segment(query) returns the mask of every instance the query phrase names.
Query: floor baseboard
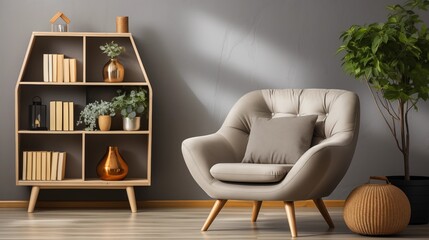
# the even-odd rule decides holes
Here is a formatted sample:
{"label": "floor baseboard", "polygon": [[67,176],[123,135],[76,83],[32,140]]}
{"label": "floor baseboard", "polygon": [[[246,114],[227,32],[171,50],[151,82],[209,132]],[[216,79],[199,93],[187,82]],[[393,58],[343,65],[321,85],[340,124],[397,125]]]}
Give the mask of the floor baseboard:
{"label": "floor baseboard", "polygon": [[[42,208],[129,208],[129,204],[128,201],[38,201],[35,207]],[[137,204],[139,208],[210,208],[214,205],[214,200],[151,200],[149,201],[138,201]],[[24,201],[0,201],[0,208],[28,208],[28,201]],[[252,201],[229,200],[225,206],[228,207],[247,207],[251,208],[253,205]],[[326,207],[344,207],[344,200],[324,200]],[[262,207],[284,207],[283,201],[264,201]],[[314,203],[310,199],[305,201],[299,201],[295,202],[295,207],[315,207]]]}

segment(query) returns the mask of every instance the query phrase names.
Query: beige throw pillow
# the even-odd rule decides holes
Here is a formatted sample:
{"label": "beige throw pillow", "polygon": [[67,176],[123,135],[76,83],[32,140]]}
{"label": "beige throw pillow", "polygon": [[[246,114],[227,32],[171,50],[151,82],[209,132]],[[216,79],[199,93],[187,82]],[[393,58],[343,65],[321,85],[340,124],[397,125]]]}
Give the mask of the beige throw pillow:
{"label": "beige throw pillow", "polygon": [[255,118],[253,122],[249,137],[249,139],[244,158],[242,162],[245,163],[283,164],[293,164],[309,149],[312,140],[315,123],[317,119],[317,115],[307,115],[309,116],[295,117],[265,118]]}

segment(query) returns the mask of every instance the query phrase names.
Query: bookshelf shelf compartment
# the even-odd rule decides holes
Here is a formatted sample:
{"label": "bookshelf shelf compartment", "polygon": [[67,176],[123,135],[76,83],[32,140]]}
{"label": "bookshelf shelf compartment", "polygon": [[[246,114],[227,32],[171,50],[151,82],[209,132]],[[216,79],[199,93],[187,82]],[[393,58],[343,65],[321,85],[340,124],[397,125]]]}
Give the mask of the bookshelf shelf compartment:
{"label": "bookshelf shelf compartment", "polygon": [[[132,212],[137,211],[134,194],[134,186],[151,186],[152,108],[152,101],[153,95],[151,86],[131,33],[59,32],[33,32],[28,47],[17,82],[15,96],[15,130],[16,134],[15,163],[16,185],[33,187],[28,211],[33,212],[39,189],[85,189],[89,188],[104,189],[126,189],[128,194]],[[116,95],[119,88],[127,90],[141,87],[147,90],[149,99],[148,118],[142,117],[141,130],[137,131],[123,131],[121,115],[113,118],[111,131],[85,131],[83,126],[76,126],[79,114],[87,104],[96,100],[109,100]],[[28,108],[34,96],[40,96],[43,104],[49,106],[50,101],[74,102],[74,131],[39,131],[29,130]],[[57,181],[44,181],[22,180],[23,164],[23,151],[61,151],[67,153],[65,180]],[[77,58],[77,82],[43,82],[43,54],[64,54],[66,58]],[[129,173],[123,181],[104,181],[97,178],[95,169],[98,162],[104,155],[108,146],[118,146],[121,154],[129,166]],[[125,67],[125,77],[124,82],[116,83],[107,83],[102,80],[102,69],[108,58],[101,53],[99,46],[111,41],[115,41],[126,48],[126,52],[118,58]]]}
{"label": "bookshelf shelf compartment", "polygon": [[78,135],[83,134],[84,131],[43,131],[25,130],[20,130],[19,129],[18,134],[24,134],[33,135],[31,134],[38,135]]}
{"label": "bookshelf shelf compartment", "polygon": [[116,83],[96,82],[65,82],[67,83],[61,82],[47,82],[33,81],[30,81],[26,82],[22,82],[18,84],[23,85],[33,85],[54,86],[102,86],[107,87],[112,86],[110,87],[117,86],[115,87],[121,86],[119,87],[126,86],[148,86],[148,83],[142,82],[124,82]]}

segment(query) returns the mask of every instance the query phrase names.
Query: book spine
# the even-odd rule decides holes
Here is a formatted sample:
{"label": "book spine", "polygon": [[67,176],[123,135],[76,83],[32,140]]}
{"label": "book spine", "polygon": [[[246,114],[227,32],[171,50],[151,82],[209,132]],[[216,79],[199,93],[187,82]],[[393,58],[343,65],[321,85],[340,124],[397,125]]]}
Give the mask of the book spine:
{"label": "book spine", "polygon": [[37,153],[33,151],[32,154],[32,175],[31,180],[36,180],[37,170]]}
{"label": "book spine", "polygon": [[58,54],[53,54],[52,65],[52,81],[54,82],[58,82]]}
{"label": "book spine", "polygon": [[57,73],[57,78],[58,82],[64,82],[64,55],[62,54],[58,54],[58,58],[57,61],[58,59],[57,68],[58,68]]}
{"label": "book spine", "polygon": [[56,110],[56,105],[55,101],[50,101],[49,113],[50,119],[50,128],[48,128],[52,131],[55,131],[56,129],[56,113],[55,108]]}
{"label": "book spine", "polygon": [[64,152],[60,152],[59,155],[58,171],[57,180],[64,180],[65,173],[66,157],[66,153]]}
{"label": "book spine", "polygon": [[42,172],[42,160],[41,153],[42,152],[38,151],[36,153],[36,180],[38,181],[42,180],[42,176],[41,178]]}
{"label": "book spine", "polygon": [[51,176],[51,180],[57,180],[58,163],[58,152],[53,152],[52,155],[52,163]]}
{"label": "book spine", "polygon": [[75,59],[70,59],[70,82],[77,82],[77,60]]}
{"label": "book spine", "polygon": [[69,103],[67,102],[63,102],[63,130],[65,131],[69,131]]}
{"label": "book spine", "polygon": [[52,152],[47,152],[46,157],[47,155],[47,169],[46,180],[49,180],[47,181],[51,180],[51,174],[52,158]]}
{"label": "book spine", "polygon": [[63,103],[60,101],[56,101],[56,106],[55,110],[56,114],[56,130],[58,131],[62,131],[63,129]]}
{"label": "book spine", "polygon": [[48,72],[49,76],[48,80],[49,82],[53,82],[53,54],[48,54]]}
{"label": "book spine", "polygon": [[63,62],[64,68],[64,82],[70,82],[70,59],[64,59],[64,64]]}
{"label": "book spine", "polygon": [[69,102],[69,129],[70,131],[74,131],[74,102]]}
{"label": "book spine", "polygon": [[46,152],[44,151],[42,152],[41,153],[41,179],[42,181],[46,181],[47,171],[46,173],[47,165],[47,159]]}
{"label": "book spine", "polygon": [[22,180],[25,181],[27,176],[27,152],[25,151],[23,152],[22,169]]}
{"label": "book spine", "polygon": [[27,167],[26,180],[30,181],[31,179],[32,181],[32,168],[33,170],[32,163],[32,152],[27,152]]}
{"label": "book spine", "polygon": [[47,54],[43,54],[43,81],[45,82],[49,82],[49,55]]}

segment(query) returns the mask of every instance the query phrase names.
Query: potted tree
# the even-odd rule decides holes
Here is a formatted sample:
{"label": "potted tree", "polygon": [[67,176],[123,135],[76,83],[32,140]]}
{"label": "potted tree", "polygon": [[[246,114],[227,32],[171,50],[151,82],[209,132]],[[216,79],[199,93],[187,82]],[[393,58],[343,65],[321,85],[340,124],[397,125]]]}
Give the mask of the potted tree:
{"label": "potted tree", "polygon": [[144,88],[140,88],[136,90],[132,90],[128,93],[122,90],[118,90],[118,96],[114,97],[112,100],[113,107],[120,112],[123,118],[123,129],[127,131],[134,131],[140,129],[140,115],[148,111],[148,101],[147,92]]}
{"label": "potted tree", "polygon": [[386,22],[352,26],[341,35],[342,44],[337,51],[346,53],[342,59],[342,65],[345,71],[357,79],[363,79],[368,86],[371,92],[377,107],[389,129],[396,145],[402,155],[404,166],[404,176],[392,176],[388,179],[405,192],[410,201],[412,210],[410,224],[423,224],[429,222],[429,177],[411,176],[409,167],[410,155],[410,133],[408,117],[412,110],[418,110],[417,105],[421,100],[426,101],[429,95],[429,32],[419,16],[418,11],[426,11],[429,5],[429,0],[409,0],[401,5],[388,6],[389,14]]}

